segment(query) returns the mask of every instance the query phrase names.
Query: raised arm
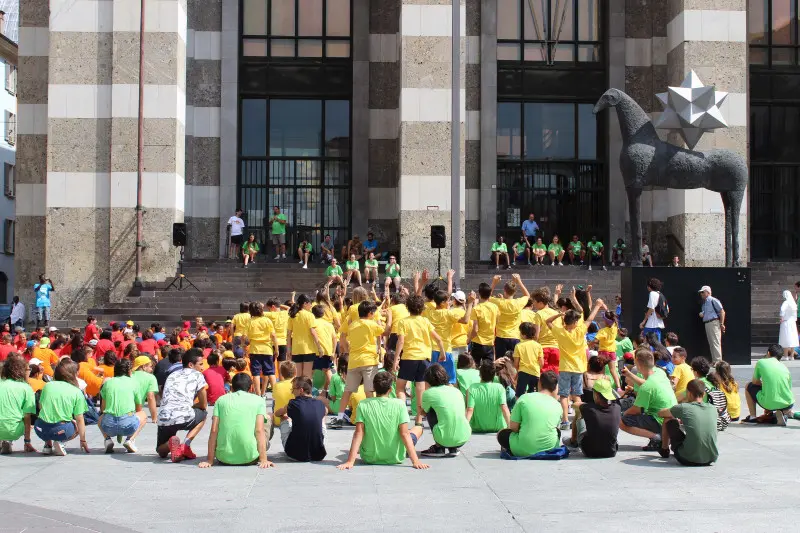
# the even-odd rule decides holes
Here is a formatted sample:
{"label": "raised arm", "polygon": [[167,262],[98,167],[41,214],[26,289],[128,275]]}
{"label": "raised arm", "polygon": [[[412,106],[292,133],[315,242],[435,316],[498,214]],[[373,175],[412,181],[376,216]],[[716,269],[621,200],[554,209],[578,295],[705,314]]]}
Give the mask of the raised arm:
{"label": "raised arm", "polygon": [[523,294],[524,297],[530,297],[530,294],[523,281],[518,273],[513,273],[512,277],[516,284],[520,289]]}
{"label": "raised arm", "polygon": [[501,280],[501,275],[497,274],[499,275],[494,275],[491,282],[491,290],[494,294],[494,290]]}
{"label": "raised arm", "polygon": [[590,314],[587,318],[587,322],[591,323],[595,318],[600,309],[607,309],[602,299],[597,299],[595,305]]}
{"label": "raised arm", "polygon": [[583,308],[579,302],[578,301],[576,295],[576,290],[574,285],[570,294],[570,299],[572,303],[574,308],[579,314],[583,315]]}
{"label": "raised arm", "polygon": [[451,296],[453,292],[453,276],[455,275],[455,271],[451,269],[452,270],[448,270],[447,275],[447,292],[448,296]]}
{"label": "raised arm", "polygon": [[465,311],[465,314],[459,319],[459,323],[464,324],[468,324],[470,319],[471,315],[476,296],[473,290],[470,294],[467,300]]}
{"label": "raised arm", "polygon": [[552,303],[555,305],[560,297],[563,289],[563,284],[557,284],[554,289]]}

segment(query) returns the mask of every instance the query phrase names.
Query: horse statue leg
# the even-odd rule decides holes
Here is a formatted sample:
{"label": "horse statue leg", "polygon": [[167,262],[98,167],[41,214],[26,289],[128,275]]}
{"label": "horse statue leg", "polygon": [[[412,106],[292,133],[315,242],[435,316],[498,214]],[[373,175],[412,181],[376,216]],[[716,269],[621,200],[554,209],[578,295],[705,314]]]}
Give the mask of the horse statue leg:
{"label": "horse statue leg", "polygon": [[731,219],[733,210],[731,193],[730,191],[720,192],[721,199],[724,207],[724,231],[725,267],[731,267],[733,262],[732,257],[732,223]]}
{"label": "horse statue leg", "polygon": [[642,231],[640,213],[641,215],[641,196],[642,190],[639,188],[628,187],[626,190],[628,198],[630,225],[631,230],[632,248],[632,255],[631,266],[642,266],[641,250],[642,242]]}
{"label": "horse statue leg", "polygon": [[730,196],[729,207],[731,214],[729,218],[731,225],[731,233],[732,254],[729,266],[734,267],[740,266],[739,232],[740,228],[740,217],[741,209],[745,194],[744,190],[737,190],[728,193]]}

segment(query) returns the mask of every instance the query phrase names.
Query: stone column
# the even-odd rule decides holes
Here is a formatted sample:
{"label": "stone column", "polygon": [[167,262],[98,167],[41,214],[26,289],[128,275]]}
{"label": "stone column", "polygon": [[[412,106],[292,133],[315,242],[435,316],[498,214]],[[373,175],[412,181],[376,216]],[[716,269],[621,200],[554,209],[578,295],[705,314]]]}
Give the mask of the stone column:
{"label": "stone column", "polygon": [[[488,259],[491,245],[496,240],[497,218],[497,97],[497,0],[480,0],[480,79],[481,83],[480,94],[480,151],[479,168],[480,182],[479,212],[480,222],[477,253],[469,252],[470,259]],[[468,183],[472,186],[472,179]]]}
{"label": "stone column", "polygon": [[[465,129],[464,145],[465,161],[464,165],[465,177],[465,191],[464,195],[465,215],[465,232],[462,238],[465,246],[465,260],[480,260],[481,228],[481,140],[482,95],[481,36],[481,0],[466,0],[465,27],[466,38],[462,39],[462,51],[465,64]],[[490,97],[493,93],[495,102],[488,106],[490,112],[496,113],[496,92],[490,91]],[[490,162],[494,164],[497,158],[491,158]],[[496,86],[496,76],[492,86]],[[496,33],[496,24],[493,28]]]}
{"label": "stone column", "polygon": [[[452,21],[450,4],[422,3],[406,0],[401,6],[401,88],[399,217],[402,261],[406,277],[418,269],[427,268],[435,275],[437,266],[437,252],[430,247],[430,226],[445,225],[448,245],[442,252],[442,276],[450,265],[450,208],[464,210],[464,119],[465,115],[464,64],[463,57],[461,63],[461,129],[460,166],[459,170],[462,206],[451,206],[451,135],[451,39]],[[461,6],[461,27],[462,47],[465,33],[465,11]],[[463,265],[463,248],[460,254]]]}
{"label": "stone column", "polygon": [[[214,242],[218,243],[218,257],[226,257],[228,252],[227,247],[227,220],[234,212],[238,204],[237,193],[238,131],[238,68],[239,46],[239,0],[221,0],[221,59],[221,107],[220,130],[219,189],[218,213],[219,219],[218,234]],[[204,4],[200,0],[199,7]]]}
{"label": "stone column", "polygon": [[[730,128],[707,133],[696,146],[696,150],[705,151],[717,148],[729,149],[748,158],[747,110],[748,106],[747,88],[748,80],[747,47],[747,0],[732,0],[724,2],[724,9],[716,9],[721,2],[711,0],[672,0],[669,4],[669,22],[667,26],[668,85],[678,85],[690,70],[694,70],[705,85],[715,85],[718,90],[730,92],[722,110]],[[686,266],[723,266],[725,257],[724,244],[724,211],[719,194],[703,189],[693,190],[668,190],[668,229],[684,245]],[[746,262],[749,256],[747,245],[747,201],[743,204],[740,228],[741,262]],[[680,138],[671,134],[670,141],[680,145]]]}
{"label": "stone column", "polygon": [[17,97],[16,205],[16,227],[14,264],[15,272],[15,292],[30,311],[34,301],[32,287],[38,280],[38,274],[44,272],[46,243],[45,218],[47,213],[46,200],[47,144],[48,121],[47,117],[49,46],[49,0],[27,0],[20,3],[19,53]]}

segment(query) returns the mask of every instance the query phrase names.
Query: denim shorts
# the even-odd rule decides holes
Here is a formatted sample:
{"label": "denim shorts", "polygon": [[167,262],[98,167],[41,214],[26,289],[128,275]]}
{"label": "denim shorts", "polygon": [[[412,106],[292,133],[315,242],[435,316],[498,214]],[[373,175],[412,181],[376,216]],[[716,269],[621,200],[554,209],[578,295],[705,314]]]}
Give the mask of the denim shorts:
{"label": "denim shorts", "polygon": [[128,437],[133,435],[139,427],[140,420],[135,414],[131,414],[120,416],[116,416],[105,414],[101,417],[100,428],[107,436],[123,436]]}
{"label": "denim shorts", "polygon": [[583,374],[581,373],[563,371],[559,373],[558,381],[559,393],[559,397],[578,396],[583,395]]}
{"label": "denim shorts", "polygon": [[662,427],[653,416],[645,414],[637,414],[635,415],[624,415],[621,420],[626,426],[638,428],[646,430],[661,436]]}
{"label": "denim shorts", "polygon": [[66,421],[54,423],[47,423],[38,418],[34,425],[34,431],[39,438],[44,441],[53,441],[64,442],[73,438],[76,432],[76,427],[74,421]]}
{"label": "denim shorts", "polygon": [[275,376],[274,359],[272,355],[255,354],[250,354],[250,368],[253,376]]}
{"label": "denim shorts", "polygon": [[446,360],[443,362],[439,360],[440,356],[440,352],[434,351],[432,354],[432,363],[438,363],[446,370],[450,384],[456,384],[456,368],[452,352],[446,352]]}

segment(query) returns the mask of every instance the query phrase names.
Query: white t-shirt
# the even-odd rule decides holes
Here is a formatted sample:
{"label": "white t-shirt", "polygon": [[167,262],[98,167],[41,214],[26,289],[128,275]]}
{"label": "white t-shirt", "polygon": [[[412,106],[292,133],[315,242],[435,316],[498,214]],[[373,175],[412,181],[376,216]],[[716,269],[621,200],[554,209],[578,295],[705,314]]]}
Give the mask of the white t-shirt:
{"label": "white t-shirt", "polygon": [[655,310],[658,304],[659,298],[659,292],[655,291],[650,291],[648,303],[647,307],[653,310],[653,312],[648,318],[645,325],[646,328],[659,328],[663,329],[665,326],[663,320],[657,316]]}
{"label": "white t-shirt", "polygon": [[641,253],[644,257],[644,255],[649,255],[650,251],[649,250],[649,246],[645,244],[646,245],[642,245],[641,249]]}
{"label": "white t-shirt", "polygon": [[228,223],[231,227],[231,235],[234,236],[243,235],[243,230],[245,226],[244,221],[240,218],[235,215],[229,218]]}

